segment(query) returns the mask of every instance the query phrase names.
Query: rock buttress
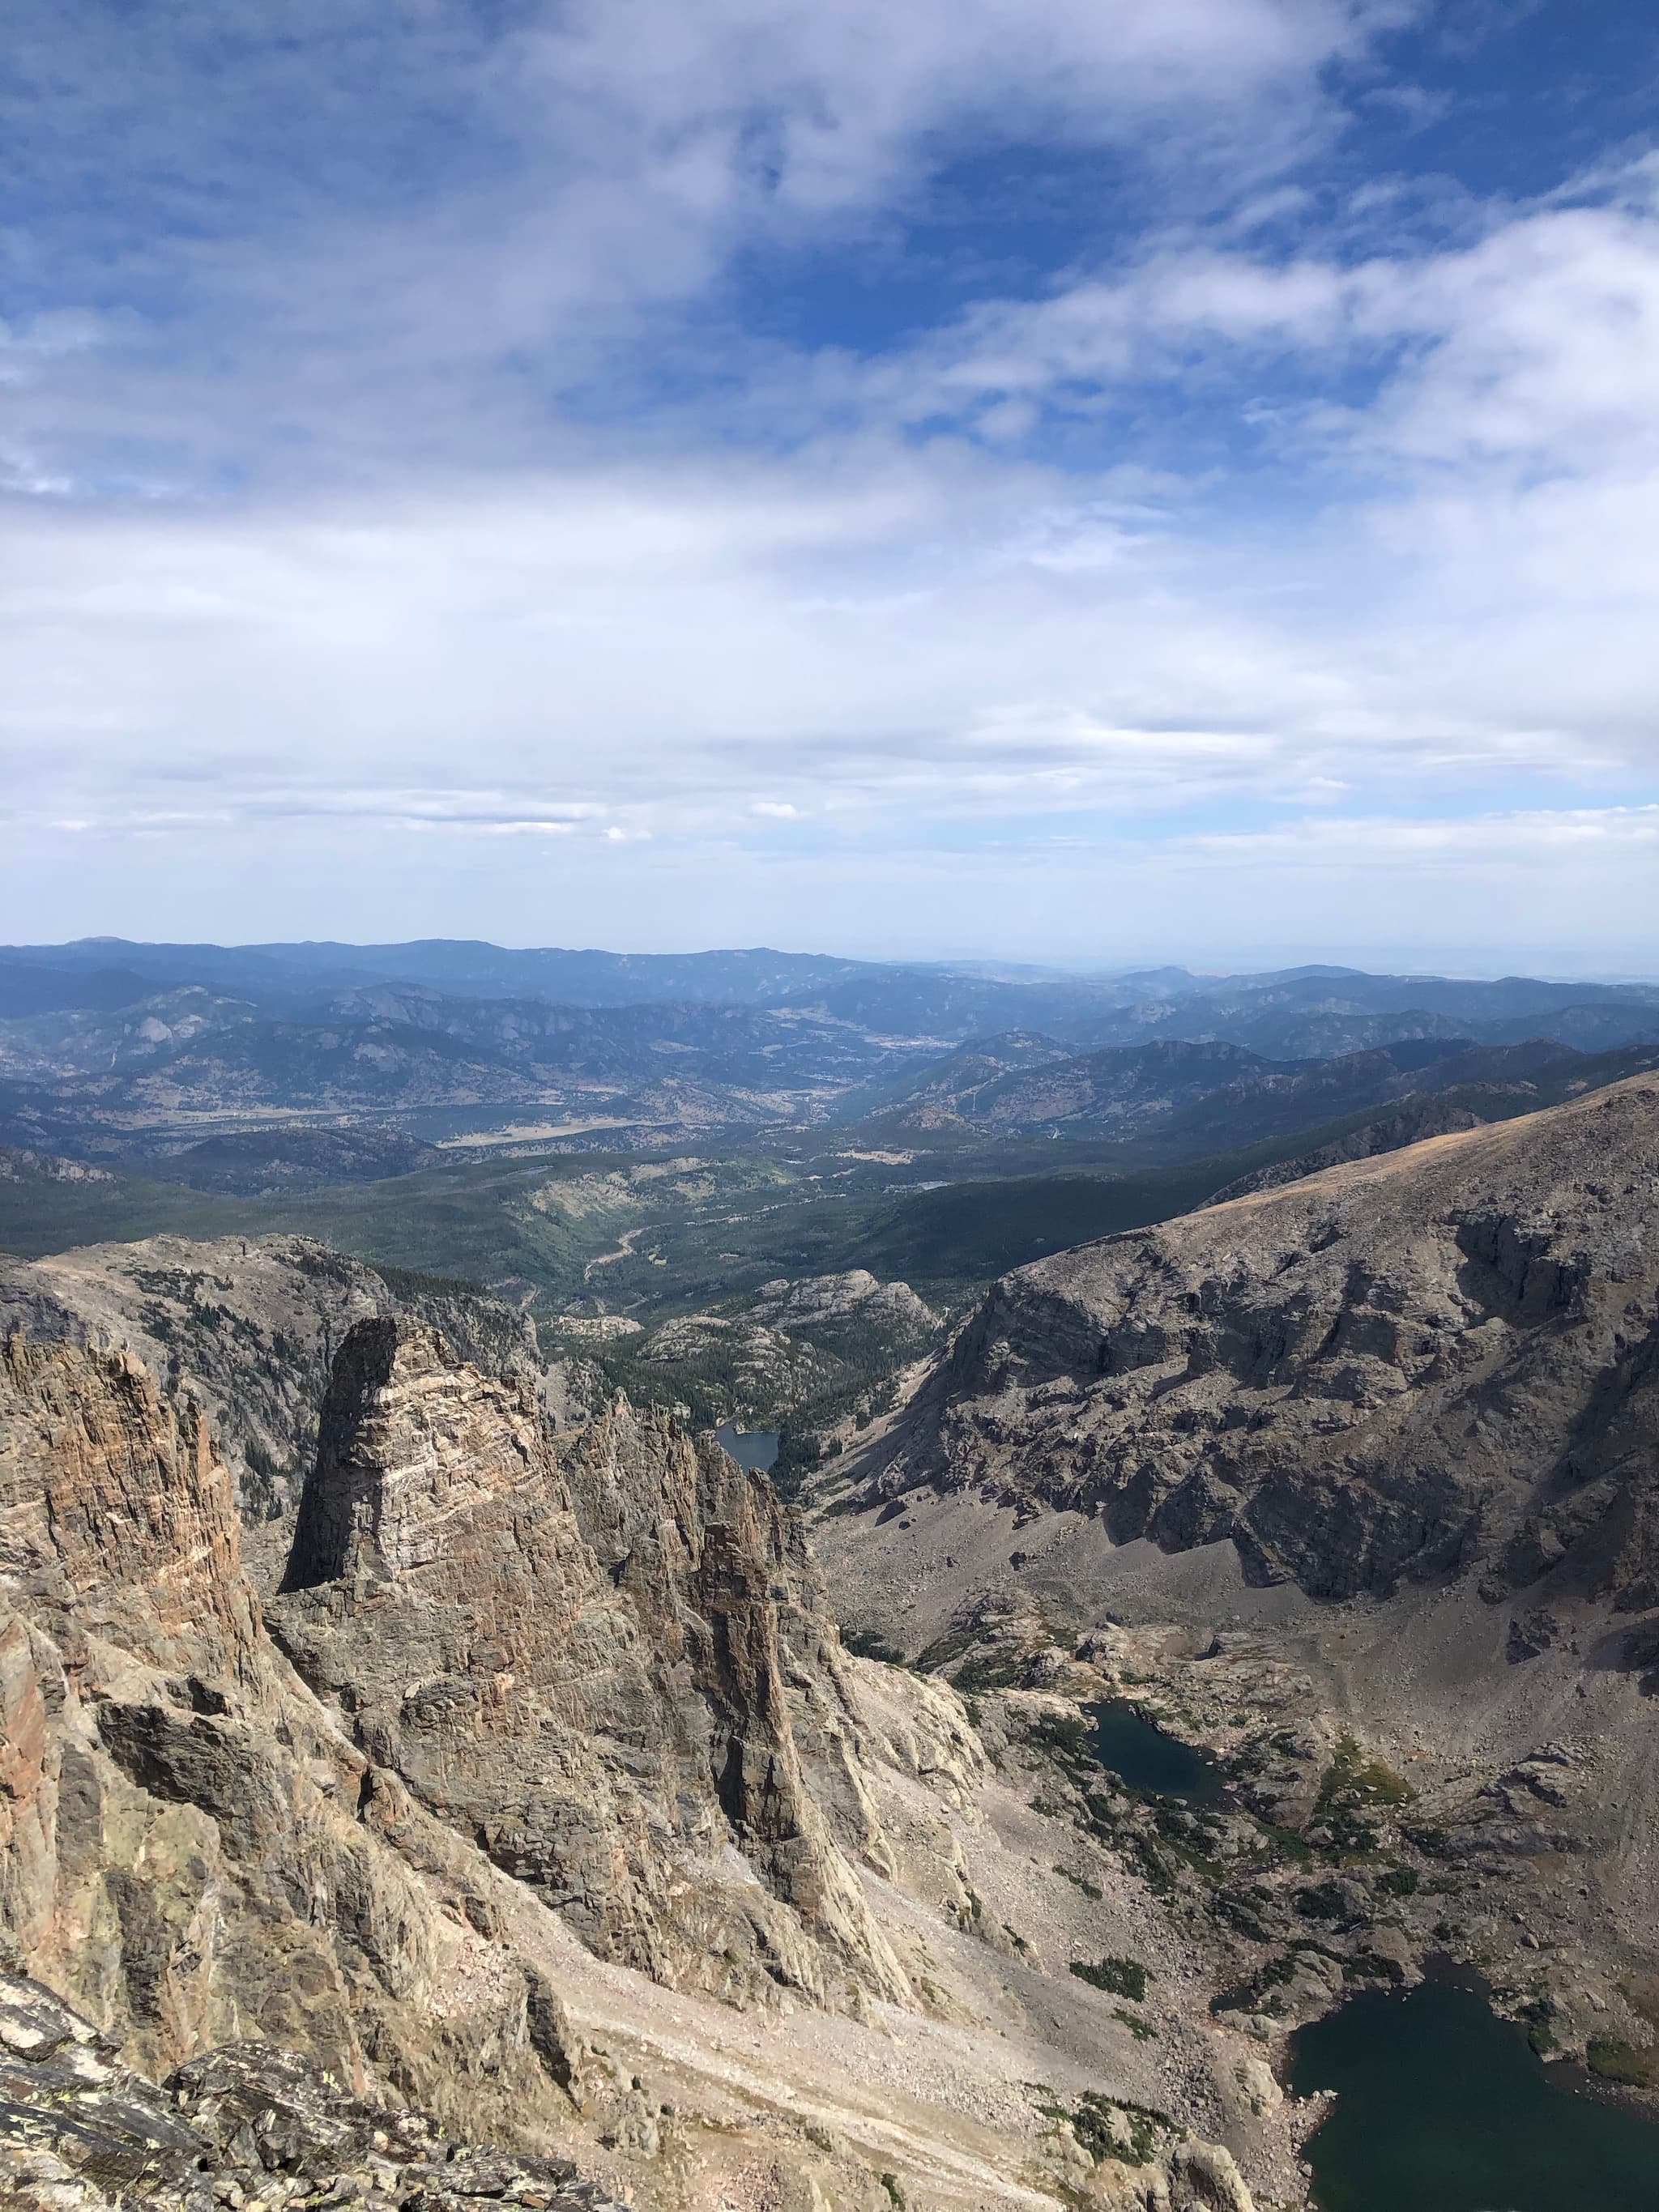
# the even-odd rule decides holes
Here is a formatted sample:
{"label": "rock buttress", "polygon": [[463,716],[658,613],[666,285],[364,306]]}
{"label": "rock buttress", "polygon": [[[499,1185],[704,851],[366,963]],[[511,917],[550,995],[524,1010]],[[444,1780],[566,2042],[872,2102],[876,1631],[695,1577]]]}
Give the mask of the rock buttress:
{"label": "rock buttress", "polygon": [[738,1995],[781,1984],[823,2002],[853,2002],[854,1990],[902,1996],[904,1979],[803,1778],[783,1677],[779,1613],[793,1601],[799,1542],[769,1486],[665,1418],[615,1404],[561,1455],[529,1391],[480,1373],[427,1326],[397,1319],[362,1323],[340,1348],[274,1626],[307,1680],[345,1714],[365,1754],[404,1778],[419,1802],[537,1889],[596,1950],[670,1982]]}
{"label": "rock buttress", "polygon": [[534,2139],[569,2112],[569,2099],[534,2025],[550,1999],[532,1964],[477,1974],[489,1948],[468,1923],[465,1904],[491,1878],[486,1863],[377,1775],[270,1644],[240,1558],[237,1518],[226,1466],[193,1407],[173,1408],[130,1355],[62,1340],[33,1343],[15,1330],[0,1352],[0,1963],[24,1964],[155,2073],[224,2041],[254,2036],[306,2051],[345,2081],[419,2094],[447,2117]]}
{"label": "rock buttress", "polygon": [[1062,1253],[1002,1279],[865,1463],[865,1504],[884,1504],[918,1486],[973,1491],[1023,1510],[1044,1505],[1097,1515],[1115,1543],[1147,1536],[1170,1552],[1231,1538],[1254,1581],[1293,1581],[1320,1599],[1389,1592],[1399,1581],[1474,1572],[1493,1603],[1541,1581],[1633,1611],[1659,1607],[1659,1083],[1644,1075],[1538,1115],[1425,1142]]}

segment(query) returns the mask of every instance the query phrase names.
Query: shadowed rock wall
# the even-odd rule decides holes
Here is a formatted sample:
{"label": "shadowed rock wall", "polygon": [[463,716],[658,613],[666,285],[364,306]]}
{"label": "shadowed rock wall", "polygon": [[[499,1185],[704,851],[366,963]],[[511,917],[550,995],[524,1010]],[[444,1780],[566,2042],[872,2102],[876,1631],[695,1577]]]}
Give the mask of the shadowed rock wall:
{"label": "shadowed rock wall", "polygon": [[1389,1590],[1401,1578],[1473,1571],[1495,1602],[1547,1577],[1628,1612],[1659,1606],[1659,1083],[1642,1076],[1569,1105],[1499,1127],[1442,1137],[1158,1225],[1080,1246],[1000,1280],[891,1431],[865,1458],[863,1499],[873,1505],[921,1485],[1097,1514],[1115,1542],[1146,1536],[1172,1552],[1231,1537],[1253,1580],[1292,1580],[1321,1598]]}

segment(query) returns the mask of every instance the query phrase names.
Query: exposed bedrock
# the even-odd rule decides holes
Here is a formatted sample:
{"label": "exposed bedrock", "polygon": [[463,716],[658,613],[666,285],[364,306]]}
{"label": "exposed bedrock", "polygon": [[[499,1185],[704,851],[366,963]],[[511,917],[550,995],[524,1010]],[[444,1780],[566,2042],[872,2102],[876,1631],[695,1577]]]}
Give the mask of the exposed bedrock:
{"label": "exposed bedrock", "polygon": [[799,1693],[854,1730],[795,1528],[766,1481],[658,1414],[617,1401],[559,1452],[527,1385],[493,1379],[458,1358],[434,1328],[391,1317],[359,1324],[339,1352],[273,1626],[308,1682],[342,1711],[367,1757],[402,1777],[420,1802],[541,1893],[595,1950],[674,1982],[752,1969],[830,2002],[859,1989],[898,1996],[904,1981],[806,1784],[792,1724],[786,1668],[800,1677]]}
{"label": "exposed bedrock", "polygon": [[[179,2112],[183,2156],[227,2162],[240,2192],[278,2207],[322,2193],[289,2158],[295,2098],[354,2130],[377,2112],[399,2172],[424,2165],[429,2127],[511,2146],[532,2203],[568,2185],[523,2163],[562,2148],[658,2207],[757,2202],[878,2212],[890,2171],[950,2208],[1029,2202],[1031,2172],[1081,2176],[1101,2208],[1249,2204],[1212,2135],[1272,2177],[1289,2172],[1283,2125],[1235,2106],[1200,1980],[1176,1956],[1151,2044],[1066,1971],[1075,1946],[1101,1945],[1098,1905],[1030,1856],[1030,1808],[989,1771],[961,1699],[948,1685],[844,1656],[807,1564],[799,1524],[762,1477],[619,1399],[574,1437],[550,1431],[529,1382],[484,1374],[421,1322],[370,1318],[337,1355],[283,1589],[262,1608],[246,1572],[231,1478],[203,1417],[125,1352],[12,1331],[0,1352],[0,1964],[82,2017],[45,2056],[112,2069],[94,2098],[111,2158],[135,2150],[116,2105],[162,2081]],[[20,2202],[98,2212],[70,2083],[11,2070]],[[1172,2107],[1151,2163],[1127,2165],[1030,2101],[1028,2079]],[[1146,1902],[1128,1873],[1111,1911],[1128,1942]],[[167,2203],[172,2176],[148,2168],[119,2193]],[[423,2116],[404,2149],[402,2106]]]}
{"label": "exposed bedrock", "polygon": [[[529,1388],[486,1379],[420,1324],[370,1322],[340,1358],[293,1579],[337,1565],[340,1575],[277,1600],[278,1625],[325,1695],[319,1699],[272,1642],[240,1558],[240,1527],[226,1468],[194,1407],[173,1404],[129,1353],[10,1335],[0,1350],[0,1942],[156,2074],[212,2045],[254,2034],[313,2053],[347,2081],[375,2081],[522,2140],[568,2109],[571,2059],[544,1967],[507,1938],[490,1867],[520,1875],[596,1948],[658,1976],[750,1999],[783,1984],[831,2005],[905,1990],[836,1834],[883,1863],[839,1649],[805,1579],[798,1535],[766,1486],[664,1420],[613,1407],[560,1465]],[[809,1790],[791,1709],[826,1805]]]}
{"label": "exposed bedrock", "polygon": [[528,2033],[538,1977],[528,1965],[469,1987],[466,1967],[477,1943],[444,1902],[465,1889],[465,1869],[444,1869],[435,1823],[392,1837],[381,1782],[271,1646],[240,1559],[239,1522],[225,1466],[193,1409],[174,1410],[133,1358],[61,1341],[33,1346],[14,1331],[0,1356],[0,1942],[156,2074],[212,2045],[255,2034],[308,2051],[344,2078],[430,2094],[439,2112],[515,2113],[528,2130],[565,2099]]}
{"label": "exposed bedrock", "polygon": [[1294,1581],[1319,1598],[1387,1591],[1404,1578],[1474,1571],[1493,1600],[1553,1576],[1558,1587],[1637,1613],[1659,1604],[1659,1083],[1644,1075],[1545,1114],[1428,1141],[1153,1227],[1082,1245],[998,1282],[897,1422],[865,1455],[862,1497],[875,1504],[922,1486],[1097,1513],[1114,1541],[1147,1535],[1170,1552],[1231,1537],[1253,1581]]}

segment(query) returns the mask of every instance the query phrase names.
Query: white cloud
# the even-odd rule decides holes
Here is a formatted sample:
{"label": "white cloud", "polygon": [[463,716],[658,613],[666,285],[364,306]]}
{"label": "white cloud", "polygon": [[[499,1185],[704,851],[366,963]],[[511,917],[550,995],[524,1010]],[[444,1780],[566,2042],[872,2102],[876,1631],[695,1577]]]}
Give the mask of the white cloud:
{"label": "white cloud", "polygon": [[1304,821],[1257,831],[1205,833],[1170,848],[1202,856],[1204,861],[1254,867],[1264,859],[1285,866],[1390,872],[1413,871],[1425,860],[1462,871],[1474,863],[1526,869],[1559,856],[1590,857],[1599,864],[1626,854],[1643,855],[1659,847],[1659,805],[1605,808],[1540,809],[1453,818],[1337,817]]}
{"label": "white cloud", "polygon": [[1627,501],[1626,584],[1650,576],[1651,487],[1531,486],[1509,498],[1390,490],[1366,527],[1267,529],[1209,542],[1202,503],[1118,544],[1109,561],[1054,562],[1052,533],[1020,519],[1054,512],[1057,486],[1046,473],[949,447],[928,455],[873,444],[728,471],[583,471],[366,510],[259,517],[41,515],[12,532],[0,593],[11,609],[3,732],[13,766],[5,803],[20,823],[72,816],[121,823],[180,804],[281,830],[323,818],[480,827],[628,818],[663,836],[723,836],[731,819],[812,816],[818,836],[857,820],[957,823],[1092,811],[1148,817],[1215,802],[1326,806],[1334,787],[1386,809],[1401,789],[1455,791],[1513,777],[1599,779],[1650,772],[1659,703],[1648,601],[1634,588],[1583,605],[1556,583],[1575,549],[1617,568],[1609,502]]}
{"label": "white cloud", "polygon": [[[665,335],[696,351],[672,313],[708,296],[744,249],[882,234],[953,153],[1024,141],[1112,149],[1185,205],[1208,206],[1334,133],[1342,119],[1322,73],[1362,59],[1378,32],[1416,12],[1411,0],[915,0],[897,9],[879,0],[534,0],[496,17],[464,0],[393,0],[374,10],[281,0],[226,33],[222,10],[181,0],[161,27],[82,0],[19,0],[0,124],[29,204],[53,212],[14,234],[13,252],[32,289],[45,270],[64,303],[40,325],[64,340],[23,374],[17,428],[43,482],[84,483],[86,453],[216,490],[227,476],[274,481],[379,478],[414,461],[466,466],[569,451],[556,402],[574,387],[645,386]],[[125,293],[119,315],[86,312]]]}
{"label": "white cloud", "polygon": [[[927,851],[957,948],[986,901],[1017,885],[1031,930],[1082,927],[1103,878],[1233,932],[1249,906],[1198,881],[1431,883],[1448,915],[1483,869],[1551,866],[1613,932],[1602,889],[1571,873],[1592,849],[1625,888],[1644,865],[1659,727],[1659,165],[1626,162],[1528,206],[1457,204],[1438,243],[1391,230],[1386,179],[1322,228],[1316,195],[1282,171],[1335,121],[1328,73],[1405,10],[1357,0],[919,0],[916,6],[619,0],[520,11],[501,39],[448,0],[357,13],[281,0],[216,106],[198,100],[210,12],[182,0],[166,40],[110,41],[61,124],[76,143],[124,148],[132,202],[69,208],[33,264],[131,293],[122,312],[46,311],[0,331],[0,484],[17,494],[0,551],[4,927],[37,934],[51,839],[99,844],[101,880],[78,884],[88,928],[141,834],[185,885],[256,840],[322,913],[398,886],[544,913],[544,871],[599,902],[587,938],[689,911],[683,866],[772,910],[784,855],[830,922],[856,896],[862,926],[928,892]],[[732,331],[721,321],[734,255],[866,240],[876,253],[952,149],[992,149],[1020,137],[1110,149],[1159,183],[1160,230],[1031,295],[978,301],[951,326],[867,359]],[[902,851],[906,880],[888,901],[863,871]]]}
{"label": "white cloud", "polygon": [[1203,388],[1206,380],[1257,374],[1272,361],[1376,376],[1375,395],[1342,406],[1320,400],[1261,413],[1316,441],[1334,441],[1371,460],[1431,464],[1510,461],[1558,467],[1659,453],[1659,157],[1649,157],[1534,208],[1486,210],[1483,235],[1438,249],[1402,247],[1355,260],[1307,248],[1278,256],[1187,233],[1155,242],[1124,269],[1076,281],[1037,301],[984,301],[907,356],[879,362],[865,380],[872,404],[919,420],[947,405],[989,411],[994,432],[1007,405],[1059,398],[1070,404],[1108,404],[1122,388],[1148,382]]}

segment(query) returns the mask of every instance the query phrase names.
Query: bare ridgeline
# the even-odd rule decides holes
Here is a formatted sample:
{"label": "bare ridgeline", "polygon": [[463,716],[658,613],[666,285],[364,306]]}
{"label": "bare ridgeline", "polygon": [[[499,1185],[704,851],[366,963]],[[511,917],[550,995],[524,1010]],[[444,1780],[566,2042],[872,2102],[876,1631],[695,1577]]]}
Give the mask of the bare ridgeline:
{"label": "bare ridgeline", "polygon": [[[1432,1951],[1478,1960],[1537,2042],[1646,2097],[1659,2081],[1659,1875],[1650,1845],[1658,1775],[1647,1691],[1659,1664],[1659,1081],[1644,1076],[1501,1127],[1452,1133],[1066,1253],[1000,1281],[896,1409],[829,1465],[800,1515],[672,1415],[612,1398],[560,1433],[532,1331],[504,1307],[408,1312],[362,1269],[293,1237],[70,1254],[1,1276],[0,1900],[13,1972],[0,1999],[4,2154],[19,2202],[40,2206],[519,2203],[820,2208],[1060,2204],[1218,2212],[1306,2201],[1300,2146],[1322,2112],[1279,2087],[1285,2036],[1357,1987],[1413,1981]],[[1225,1788],[1203,1808],[1127,1789],[1095,1756],[1091,1708],[1121,1692],[1212,1756]],[[131,1285],[160,1262],[211,1286],[222,1340],[202,1379],[156,1356]],[[906,1660],[850,1657],[836,1616]],[[272,1486],[247,1453],[270,1460],[303,1459],[303,1480]]]}

